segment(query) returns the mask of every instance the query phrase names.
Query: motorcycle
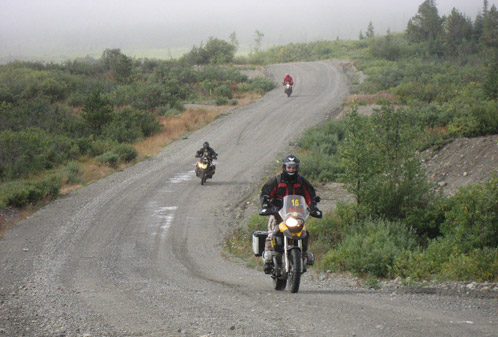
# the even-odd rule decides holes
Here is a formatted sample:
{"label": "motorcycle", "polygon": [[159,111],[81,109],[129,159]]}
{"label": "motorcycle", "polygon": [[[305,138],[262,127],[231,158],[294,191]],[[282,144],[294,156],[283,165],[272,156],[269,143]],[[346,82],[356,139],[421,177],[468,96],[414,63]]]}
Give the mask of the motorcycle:
{"label": "motorcycle", "polygon": [[285,87],[284,93],[286,93],[288,98],[292,93],[293,89],[292,88],[293,86],[294,85],[289,82],[284,82],[283,84]]}
{"label": "motorcycle", "polygon": [[[288,195],[283,198],[283,207],[278,211],[274,209],[269,212],[260,215],[278,214],[283,220],[275,229],[271,243],[273,251],[264,251],[265,241],[268,235],[268,231],[254,231],[252,235],[252,244],[253,252],[256,256],[260,256],[265,260],[264,254],[272,254],[272,262],[269,270],[265,270],[265,274],[270,274],[273,281],[273,286],[275,290],[284,290],[287,286],[291,293],[297,293],[300,286],[301,275],[306,272],[306,267],[314,264],[315,259],[313,253],[307,251],[309,235],[305,223],[310,214],[310,211],[303,196],[295,195]],[[321,217],[321,212],[312,213],[314,217]],[[319,202],[320,198],[316,197],[314,201]]]}
{"label": "motorcycle", "polygon": [[[216,169],[216,165],[213,164],[208,152],[205,152],[201,155],[196,155],[197,158],[200,158],[198,162],[197,162],[195,166],[195,170],[196,176],[200,178],[201,180],[201,185],[205,184],[207,179],[211,179],[215,173]],[[213,157],[213,159],[218,159],[215,157]]]}

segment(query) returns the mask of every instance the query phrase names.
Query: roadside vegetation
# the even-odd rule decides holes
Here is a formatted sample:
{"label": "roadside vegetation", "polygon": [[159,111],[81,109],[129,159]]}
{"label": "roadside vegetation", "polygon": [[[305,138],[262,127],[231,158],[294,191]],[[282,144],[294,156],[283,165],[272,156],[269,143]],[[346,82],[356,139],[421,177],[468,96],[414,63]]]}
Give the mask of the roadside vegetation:
{"label": "roadside vegetation", "polygon": [[[311,250],[317,254],[318,268],[323,271],[351,273],[368,279],[372,277],[420,280],[457,280],[498,281],[498,176],[495,171],[484,184],[463,187],[454,195],[446,197],[436,192],[426,179],[418,156],[421,151],[440,147],[457,138],[498,135],[498,12],[495,6],[488,8],[486,1],[481,12],[473,21],[454,9],[448,17],[439,17],[434,1],[428,0],[420,5],[418,13],[410,20],[404,33],[375,36],[372,24],[365,38],[362,33],[357,41],[316,42],[275,47],[257,54],[251,59],[264,63],[284,62],[340,58],[350,59],[367,77],[365,81],[355,83],[354,95],[345,103],[345,117],[308,130],[297,145],[302,164],[301,173],[315,182],[342,182],[356,201],[350,204],[343,203],[319,220],[312,219],[309,224],[312,240]],[[250,250],[250,243],[245,242],[253,230],[266,228],[266,218],[253,216],[245,228],[239,229],[226,247],[235,254]],[[379,106],[369,116],[360,114],[359,107],[372,104]]]}
{"label": "roadside vegetation", "polygon": [[[273,83],[265,78],[250,79],[240,71],[244,68],[233,64],[236,45],[211,37],[205,45],[194,46],[191,51],[177,60],[132,59],[117,49],[105,49],[100,59],[84,58],[59,64],[47,64],[35,62],[14,62],[0,66],[0,209],[41,204],[73,188],[87,184],[144,157],[157,153],[164,145],[211,121],[228,107],[247,103],[273,88]],[[202,108],[186,109],[185,104],[199,104]]]}

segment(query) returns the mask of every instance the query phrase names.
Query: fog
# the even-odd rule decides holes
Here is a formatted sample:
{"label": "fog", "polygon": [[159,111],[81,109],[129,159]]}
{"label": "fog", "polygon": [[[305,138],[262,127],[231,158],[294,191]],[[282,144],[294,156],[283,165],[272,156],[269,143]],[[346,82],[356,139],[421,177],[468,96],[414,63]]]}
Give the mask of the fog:
{"label": "fog", "polygon": [[[254,45],[255,30],[263,33],[262,48],[291,43],[341,39],[357,39],[361,30],[364,34],[371,20],[376,34],[383,35],[389,29],[393,32],[403,32],[409,19],[415,15],[422,0],[255,0],[249,1],[233,0],[61,0],[0,0],[0,60],[4,62],[16,59],[59,60],[89,55],[99,57],[105,48],[119,48],[128,56],[166,58],[177,57],[212,37],[229,40],[229,35],[234,32],[240,44],[238,54],[247,54]],[[482,0],[436,0],[440,16],[448,15],[453,7],[474,20],[483,5]],[[498,0],[489,0],[489,6],[498,4]]]}

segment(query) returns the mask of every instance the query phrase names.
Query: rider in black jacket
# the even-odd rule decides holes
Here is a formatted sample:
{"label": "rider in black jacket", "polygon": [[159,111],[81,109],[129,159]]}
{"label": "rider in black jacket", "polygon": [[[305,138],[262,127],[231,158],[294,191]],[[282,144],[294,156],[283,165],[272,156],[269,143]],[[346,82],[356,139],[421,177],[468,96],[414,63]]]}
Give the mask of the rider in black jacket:
{"label": "rider in black jacket", "polygon": [[[272,215],[271,208],[278,209],[282,208],[282,199],[287,195],[303,195],[310,210],[310,216],[321,218],[322,214],[316,204],[319,200],[312,185],[303,177],[298,174],[299,165],[300,161],[295,155],[288,155],[282,159],[282,173],[271,179],[264,185],[261,191],[260,197],[262,204],[261,215],[270,214],[268,225],[268,236],[265,243],[265,253],[272,250],[271,241],[276,227],[282,220],[278,214]],[[270,254],[265,254],[265,273],[272,258]]]}
{"label": "rider in black jacket", "polygon": [[217,153],[210,147],[208,141],[204,142],[203,147],[199,150],[197,151],[196,156],[197,157],[202,157],[202,156],[204,152],[208,152],[208,156],[210,160],[217,159]]}

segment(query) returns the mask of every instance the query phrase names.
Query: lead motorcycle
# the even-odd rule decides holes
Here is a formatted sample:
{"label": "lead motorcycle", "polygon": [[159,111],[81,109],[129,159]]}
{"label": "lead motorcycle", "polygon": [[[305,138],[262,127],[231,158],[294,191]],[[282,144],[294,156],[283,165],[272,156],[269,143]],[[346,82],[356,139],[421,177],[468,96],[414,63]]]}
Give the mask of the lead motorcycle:
{"label": "lead motorcycle", "polygon": [[283,84],[285,88],[284,93],[286,93],[288,98],[292,93],[293,91],[292,87],[293,89],[293,84],[292,84],[289,82],[284,82]]}
{"label": "lead motorcycle", "polygon": [[[283,198],[283,207],[278,211],[274,209],[269,212],[260,215],[278,214],[283,221],[276,227],[271,244],[272,244],[273,251],[264,251],[265,242],[268,232],[266,231],[255,231],[252,235],[252,244],[253,252],[256,256],[260,256],[265,260],[264,254],[272,253],[272,258],[271,269],[264,272],[269,274],[273,280],[273,286],[275,290],[283,290],[287,287],[291,293],[297,293],[300,286],[301,275],[306,272],[306,266],[313,265],[315,259],[313,253],[307,251],[309,235],[305,223],[310,214],[310,211],[303,196],[297,195],[288,195]],[[319,211],[312,216],[321,217],[321,212]],[[314,201],[319,202],[320,198],[316,197]]]}
{"label": "lead motorcycle", "polygon": [[205,152],[201,155],[196,155],[197,158],[200,158],[198,162],[197,162],[195,166],[195,170],[196,176],[200,178],[201,180],[201,185],[205,184],[207,179],[211,179],[215,173],[216,169],[216,165],[212,164],[212,160],[217,159],[217,157],[214,157],[211,159],[208,152]]}

